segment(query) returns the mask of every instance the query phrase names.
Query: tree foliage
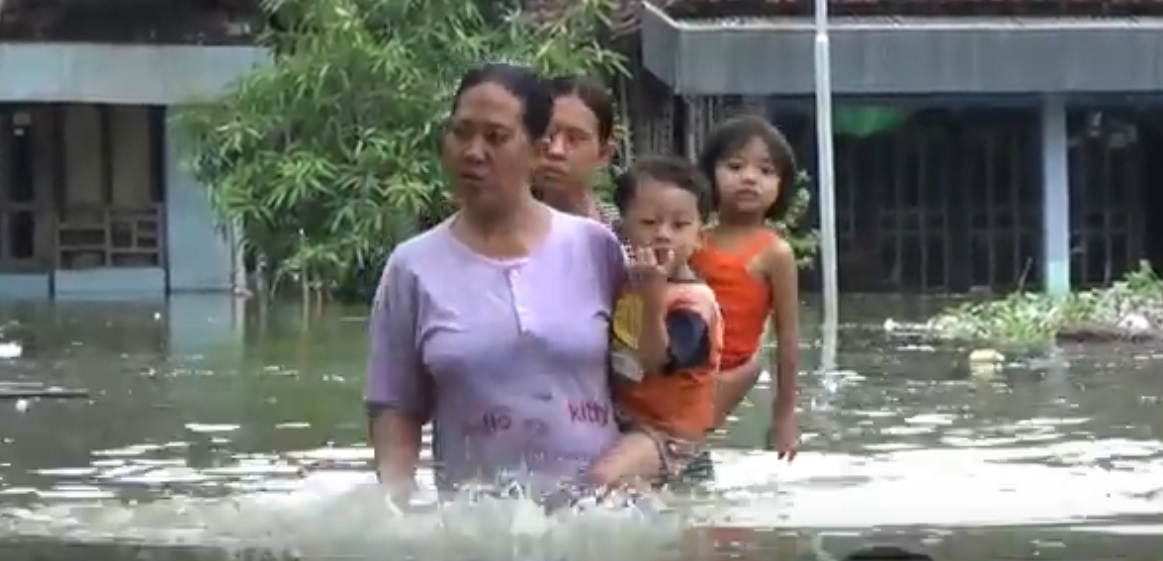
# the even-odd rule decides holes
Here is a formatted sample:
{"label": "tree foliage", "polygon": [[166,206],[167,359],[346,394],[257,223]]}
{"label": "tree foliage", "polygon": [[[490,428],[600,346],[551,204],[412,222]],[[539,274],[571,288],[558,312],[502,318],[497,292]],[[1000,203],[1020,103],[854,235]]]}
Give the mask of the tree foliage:
{"label": "tree foliage", "polygon": [[194,176],[208,188],[211,202],[220,219],[239,228],[250,267],[269,279],[271,291],[286,279],[296,279],[305,288],[354,296],[374,285],[379,266],[394,245],[450,212],[439,169],[439,139],[457,81],[467,69],[489,61],[525,63],[547,72],[609,74],[624,72],[623,59],[600,42],[609,0],[577,0],[567,12],[545,25],[484,0],[268,0],[265,5],[280,28],[267,30],[262,41],[275,52],[272,64],[259,67],[238,81],[225,98],[185,106],[177,118]]}

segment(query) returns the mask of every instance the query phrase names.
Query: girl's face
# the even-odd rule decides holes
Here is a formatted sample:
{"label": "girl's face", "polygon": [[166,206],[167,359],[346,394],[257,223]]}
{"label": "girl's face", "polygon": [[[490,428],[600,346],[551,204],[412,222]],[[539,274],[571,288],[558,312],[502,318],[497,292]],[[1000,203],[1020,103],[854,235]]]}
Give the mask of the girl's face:
{"label": "girl's face", "polygon": [[637,248],[650,248],[658,252],[673,252],[672,270],[667,272],[673,276],[687,261],[698,244],[701,226],[698,199],[694,193],[671,184],[646,177],[640,181],[622,219],[622,232],[631,246]]}
{"label": "girl's face", "polygon": [[734,214],[747,214],[764,215],[780,197],[781,183],[780,171],[776,166],[766,145],[760,138],[756,137],[744,144],[742,148],[722,159],[715,167],[715,184],[717,189],[720,208]]}
{"label": "girl's face", "polygon": [[443,144],[443,162],[453,188],[453,198],[466,208],[489,212],[504,210],[527,192],[529,177],[540,158],[540,145],[538,139],[529,139],[522,122],[524,108],[521,101],[502,86],[486,82],[464,90],[451,117]]}
{"label": "girl's face", "polygon": [[546,151],[537,174],[540,187],[551,189],[583,189],[588,187],[593,173],[607,164],[611,153],[610,144],[600,138],[600,124],[597,117],[581,98],[575,95],[566,95],[556,99],[552,119],[547,137]]}

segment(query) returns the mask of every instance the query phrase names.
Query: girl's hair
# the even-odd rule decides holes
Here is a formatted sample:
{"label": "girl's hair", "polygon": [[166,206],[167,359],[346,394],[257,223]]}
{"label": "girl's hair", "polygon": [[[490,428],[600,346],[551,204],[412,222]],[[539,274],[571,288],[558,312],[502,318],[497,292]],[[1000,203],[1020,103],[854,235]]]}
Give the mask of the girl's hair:
{"label": "girl's hair", "polygon": [[616,177],[613,200],[619,211],[624,215],[636,195],[638,186],[643,180],[650,179],[675,186],[694,195],[696,199],[700,219],[705,222],[713,210],[711,190],[702,174],[692,163],[682,158],[666,156],[650,156],[638,159],[631,168]]}
{"label": "girl's hair", "polygon": [[555,77],[550,79],[550,85],[554,99],[571,96],[576,96],[594,115],[598,123],[598,140],[604,143],[609,141],[613,134],[615,113],[613,100],[611,95],[604,84],[594,79],[579,75],[565,75]]}
{"label": "girl's hair", "polygon": [[522,118],[522,125],[530,140],[542,139],[548,131],[553,109],[553,96],[549,87],[535,71],[527,67],[502,63],[492,63],[472,69],[462,76],[453,99],[452,109],[454,113],[465,91],[482,84],[489,83],[501,86],[521,102],[523,107]]}
{"label": "girl's hair", "polygon": [[713,129],[708,137],[698,158],[699,168],[710,181],[713,200],[716,210],[720,204],[719,189],[715,177],[715,169],[720,163],[736,154],[754,139],[758,139],[765,145],[780,178],[780,191],[776,200],[765,213],[765,218],[778,219],[784,215],[795,196],[797,171],[794,153],[784,135],[764,118],[756,115],[741,115],[722,122]]}

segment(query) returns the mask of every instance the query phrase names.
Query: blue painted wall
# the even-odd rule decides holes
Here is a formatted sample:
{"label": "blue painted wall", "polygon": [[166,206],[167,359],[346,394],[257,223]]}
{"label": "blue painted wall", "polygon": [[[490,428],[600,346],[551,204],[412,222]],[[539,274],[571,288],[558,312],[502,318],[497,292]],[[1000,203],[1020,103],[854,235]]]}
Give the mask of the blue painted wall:
{"label": "blue painted wall", "polygon": [[251,46],[143,45],[112,45],[85,43],[0,43],[0,101],[31,102],[74,102],[170,105],[216,95],[247,70],[270,59],[265,49]]}
{"label": "blue painted wall", "polygon": [[208,201],[205,189],[186,172],[181,161],[181,148],[171,126],[167,125],[166,144],[166,215],[167,257],[169,268],[169,287],[172,292],[230,291],[233,283],[234,251],[224,229],[219,227]]}

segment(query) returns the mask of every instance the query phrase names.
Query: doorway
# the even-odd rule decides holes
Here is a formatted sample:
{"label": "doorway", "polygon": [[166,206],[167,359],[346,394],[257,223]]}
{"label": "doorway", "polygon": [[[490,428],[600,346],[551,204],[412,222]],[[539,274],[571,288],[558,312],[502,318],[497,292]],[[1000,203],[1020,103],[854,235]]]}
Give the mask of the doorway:
{"label": "doorway", "polygon": [[1140,129],[1140,143],[1143,153],[1151,155],[1142,159],[1143,180],[1140,185],[1143,200],[1143,204],[1139,206],[1145,231],[1143,237],[1143,255],[1156,273],[1163,275],[1163,222],[1152,216],[1163,210],[1163,158],[1157,156],[1163,153],[1163,112],[1153,111],[1144,117]]}
{"label": "doorway", "polygon": [[48,113],[27,106],[0,106],[0,272],[48,272],[51,268],[51,238],[52,200],[51,167],[38,165],[46,156],[44,148],[52,142],[52,124],[44,118]]}

